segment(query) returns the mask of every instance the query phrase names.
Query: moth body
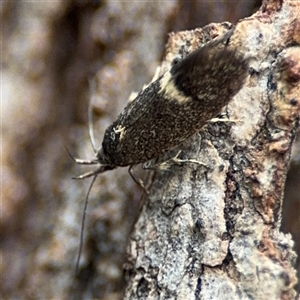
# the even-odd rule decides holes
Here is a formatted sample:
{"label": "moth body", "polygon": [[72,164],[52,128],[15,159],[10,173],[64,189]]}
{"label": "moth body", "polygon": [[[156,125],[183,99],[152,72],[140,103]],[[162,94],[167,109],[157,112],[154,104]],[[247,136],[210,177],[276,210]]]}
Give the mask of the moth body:
{"label": "moth body", "polygon": [[[185,58],[176,64],[167,72],[142,91],[133,101],[128,104],[113,123],[106,129],[101,147],[95,155],[100,166],[96,171],[87,173],[89,177],[117,167],[128,166],[146,162],[174,148],[186,139],[200,130],[206,122],[217,115],[222,109],[242,87],[248,75],[248,60],[234,49],[227,46],[232,30],[220,38],[213,41],[194,51]],[[80,178],[88,177],[84,174]]]}

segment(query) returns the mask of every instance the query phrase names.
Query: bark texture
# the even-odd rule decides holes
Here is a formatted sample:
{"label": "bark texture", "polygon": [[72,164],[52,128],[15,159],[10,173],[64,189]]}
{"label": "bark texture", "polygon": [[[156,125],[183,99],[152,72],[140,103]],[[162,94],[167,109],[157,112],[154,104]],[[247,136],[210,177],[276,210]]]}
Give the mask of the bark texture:
{"label": "bark texture", "polygon": [[[204,165],[193,163],[171,164],[167,170],[157,167],[155,176],[128,246],[128,260],[125,266],[128,282],[125,299],[294,299],[296,295],[294,288],[297,281],[295,267],[296,253],[292,250],[293,242],[290,235],[280,232],[283,192],[293,142],[299,121],[300,103],[300,3],[296,1],[264,1],[259,11],[250,17],[239,21],[229,46],[238,48],[246,57],[251,57],[248,82],[223,111],[229,121],[210,122],[197,134],[160,160],[167,161],[180,151],[180,158],[186,160],[197,160]],[[222,35],[231,24],[209,24],[204,28],[170,34],[165,58],[160,70],[160,75],[169,68],[172,61],[182,53],[190,52],[218,35]]]}
{"label": "bark texture", "polygon": [[[101,175],[94,185],[90,198],[85,233],[84,248],[79,274],[75,275],[75,266],[78,249],[83,205],[89,182],[70,180],[74,176],[87,170],[74,164],[65,151],[66,146],[73,154],[83,158],[94,157],[87,131],[87,110],[90,97],[88,79],[94,76],[97,84],[93,99],[95,106],[95,132],[98,146],[103,137],[103,133],[126,104],[129,94],[133,91],[139,91],[143,85],[151,79],[161,58],[168,32],[200,27],[211,22],[229,21],[234,24],[241,18],[253,13],[255,0],[235,2],[226,0],[214,1],[113,1],[58,0],[54,1],[2,1],[0,5],[2,49],[1,80],[2,95],[1,102],[1,217],[0,222],[1,288],[1,298],[6,299],[122,299],[125,285],[122,266],[125,260],[125,250],[130,232],[139,212],[140,192],[124,167]],[[299,44],[299,36],[295,18],[298,9],[294,1],[288,11],[288,3],[264,5],[264,10],[249,20],[256,20],[259,31],[263,23],[268,23],[267,38],[261,37],[262,41],[276,49],[273,53],[263,53],[267,63],[269,55],[275,55],[273,63],[277,62],[279,28],[284,32],[279,49],[283,54],[288,44],[287,31],[290,30],[290,46]],[[240,104],[240,118],[233,114],[237,123],[208,124],[210,134],[215,136],[238,126],[252,106]],[[291,202],[289,198],[285,203],[293,207],[286,211],[285,223],[297,229],[300,201]],[[288,187],[296,200],[299,199],[299,152],[295,146],[294,165],[294,183]],[[190,187],[200,186],[204,170],[211,177],[210,169],[184,164],[182,172],[191,172],[201,181],[191,179]],[[181,166],[174,166],[171,172],[161,173],[165,181],[154,183],[163,193],[168,187],[169,177],[174,172],[181,175]],[[228,193],[239,195],[235,177],[229,183]],[[181,158],[195,158],[203,162],[203,149],[199,158],[193,153],[183,152]],[[240,209],[241,201],[231,201],[232,209]],[[286,78],[297,77],[295,71],[282,73]],[[211,39],[210,33],[205,31],[205,35],[198,45]],[[201,133],[201,150],[209,139]],[[257,39],[257,34],[245,34],[246,40]],[[197,234],[201,235],[203,224],[199,218]],[[169,200],[171,206],[176,190],[173,186]],[[279,112],[285,111],[289,118],[290,106],[284,107]],[[220,34],[219,26],[215,26],[211,33]],[[295,242],[300,241],[299,231],[295,230]],[[292,88],[280,79],[290,93],[294,93]],[[135,272],[133,258],[128,268]],[[265,82],[261,82],[263,93],[266,97]],[[198,193],[198,189],[192,188],[188,194]],[[168,64],[173,58],[171,47],[167,53],[171,53]],[[183,147],[188,150],[191,140]],[[285,254],[291,255],[288,246]],[[222,32],[228,29],[224,23]],[[275,117],[282,118],[282,112]],[[199,263],[199,270],[205,266]],[[225,139],[220,135],[220,143]],[[253,86],[258,84],[253,80]]]}

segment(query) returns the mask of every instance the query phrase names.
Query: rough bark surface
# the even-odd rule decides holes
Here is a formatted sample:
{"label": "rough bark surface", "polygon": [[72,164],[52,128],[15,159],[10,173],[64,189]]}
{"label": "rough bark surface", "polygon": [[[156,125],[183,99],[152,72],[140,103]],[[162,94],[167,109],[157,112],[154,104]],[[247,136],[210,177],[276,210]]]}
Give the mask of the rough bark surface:
{"label": "rough bark surface", "polygon": [[[125,266],[128,282],[125,299],[294,299],[296,295],[294,288],[297,281],[295,267],[296,255],[292,249],[293,243],[290,235],[280,232],[281,214],[284,185],[293,142],[298,125],[300,108],[300,3],[296,1],[265,1],[259,11],[252,16],[238,22],[229,46],[238,48],[246,57],[251,57],[248,82],[223,111],[229,121],[210,122],[197,134],[160,160],[165,162],[181,150],[180,157],[185,160],[193,159],[202,163],[171,164],[168,170],[157,168],[153,181],[128,246],[128,260]],[[204,28],[170,34],[165,58],[159,73],[168,69],[173,59],[183,53],[189,52],[228,30],[230,23],[209,24]]]}
{"label": "rough bark surface", "polygon": [[[125,250],[130,232],[139,212],[140,198],[140,189],[131,179],[126,169],[119,168],[101,175],[97,180],[90,196],[85,233],[84,248],[79,274],[75,275],[75,265],[78,252],[83,203],[85,198],[89,181],[71,181],[71,177],[87,170],[74,164],[65,151],[66,146],[73,154],[83,158],[91,158],[93,154],[88,135],[87,124],[87,110],[90,97],[88,81],[96,72],[96,91],[93,98],[95,106],[95,129],[97,145],[100,144],[105,129],[126,104],[129,94],[140,89],[153,75],[162,55],[168,32],[201,27],[212,22],[229,21],[234,24],[243,17],[251,14],[261,2],[254,0],[235,2],[226,0],[214,1],[199,1],[195,0],[155,1],[105,1],[58,0],[54,1],[0,1],[1,39],[1,86],[2,90],[1,107],[1,217],[0,221],[1,293],[2,299],[122,299],[125,285],[122,266],[125,260]],[[299,241],[299,179],[300,153],[295,146],[294,159],[294,181],[287,188],[294,196],[294,203],[290,198],[284,203],[293,206],[286,210],[285,224],[290,224],[288,232],[295,228],[294,241]],[[269,28],[285,23],[284,32],[291,29],[291,45],[296,45],[299,39],[292,25],[295,20],[297,6],[292,6],[292,13],[278,4],[276,14],[271,6],[265,6],[265,13],[258,14],[264,22],[269,17]],[[213,135],[221,134],[231,123],[222,123],[217,126],[208,125]],[[155,186],[167,189],[168,176],[173,172],[180,174],[181,166],[175,166],[175,171],[163,173],[165,181]],[[275,40],[277,44],[280,26],[267,32],[268,43],[273,44],[273,30],[276,30]],[[197,46],[213,37],[207,33]],[[205,170],[203,166],[199,170],[195,169],[198,179]],[[185,172],[192,172],[197,165],[189,165]],[[194,158],[194,154],[183,153],[182,158]],[[243,117],[247,107],[240,106],[240,113]],[[287,46],[285,34],[281,50]],[[217,25],[211,33],[220,34]],[[238,188],[233,185],[227,190],[233,192]],[[201,134],[203,148],[207,138]],[[201,185],[196,179],[192,186]],[[227,31],[227,25],[223,25],[222,32]],[[199,220],[197,226],[201,229],[202,224]],[[247,34],[246,39],[256,36]],[[203,161],[202,154],[197,160]],[[192,189],[190,194],[199,192]]]}

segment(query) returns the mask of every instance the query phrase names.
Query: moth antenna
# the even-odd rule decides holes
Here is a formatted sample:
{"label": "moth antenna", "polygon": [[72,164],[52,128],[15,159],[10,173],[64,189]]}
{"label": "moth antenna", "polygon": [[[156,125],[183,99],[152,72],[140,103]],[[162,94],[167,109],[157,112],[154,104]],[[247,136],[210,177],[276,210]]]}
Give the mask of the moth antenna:
{"label": "moth antenna", "polygon": [[79,248],[78,255],[77,259],[76,264],[75,274],[78,275],[79,265],[80,260],[82,252],[83,246],[84,233],[85,225],[86,212],[87,210],[89,196],[94,183],[98,175],[94,175],[94,176],[89,187],[86,197],[84,205],[84,209],[82,219],[81,226],[80,243]]}
{"label": "moth antenna", "polygon": [[133,169],[134,165],[131,165],[128,170],[128,172],[135,183],[136,183],[148,196],[149,192],[144,183],[142,179],[138,178],[135,174]]}
{"label": "moth antenna", "polygon": [[95,80],[93,79],[89,79],[90,98],[88,110],[88,120],[89,132],[89,136],[92,147],[95,154],[97,153],[97,150],[95,144],[94,132],[93,125],[93,94],[96,88]]}

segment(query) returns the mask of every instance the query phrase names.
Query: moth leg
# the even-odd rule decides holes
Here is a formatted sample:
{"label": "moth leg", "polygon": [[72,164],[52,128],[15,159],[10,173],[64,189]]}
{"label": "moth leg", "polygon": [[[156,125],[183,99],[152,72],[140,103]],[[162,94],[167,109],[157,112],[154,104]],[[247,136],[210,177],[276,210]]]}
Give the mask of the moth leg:
{"label": "moth leg", "polygon": [[72,177],[72,179],[84,179],[90,177],[95,176],[95,170],[91,171],[90,171],[75,177]]}
{"label": "moth leg", "polygon": [[[112,170],[116,168],[115,166],[105,165],[100,165],[98,169],[90,171],[78,176],[71,178],[74,179],[82,179],[94,176],[98,176],[97,175],[105,172],[109,170]],[[98,163],[99,165],[99,162]]]}
{"label": "moth leg", "polygon": [[149,191],[147,187],[145,185],[142,179],[137,177],[136,174],[135,174],[133,169],[134,165],[131,165],[128,170],[129,173],[134,182],[141,187],[142,190],[148,195],[149,195]]}
{"label": "moth leg", "polygon": [[80,159],[75,157],[71,154],[67,148],[65,148],[68,154],[72,159],[74,161],[79,164],[84,164],[88,165],[95,164],[99,164],[99,161],[96,159],[90,160]]}
{"label": "moth leg", "polygon": [[73,157],[75,158],[73,158],[76,163],[81,164],[89,165],[94,164],[99,164],[99,161],[96,159],[92,160],[88,160],[80,159]]}
{"label": "moth leg", "polygon": [[214,123],[219,122],[229,122],[236,123],[237,121],[238,120],[231,119],[226,116],[226,113],[221,113],[220,116],[213,118],[208,122]]}
{"label": "moth leg", "polygon": [[201,162],[194,159],[179,159],[178,156],[180,155],[181,151],[181,149],[174,157],[167,160],[161,163],[154,163],[151,161],[149,161],[143,164],[143,168],[146,169],[152,169],[169,170],[172,165],[174,164],[178,164],[189,163],[196,164],[204,166],[206,166],[205,164]]}

